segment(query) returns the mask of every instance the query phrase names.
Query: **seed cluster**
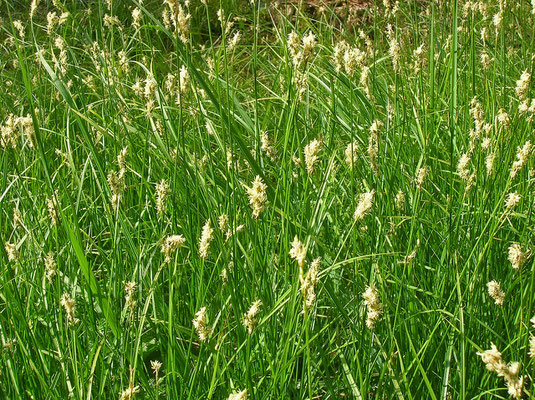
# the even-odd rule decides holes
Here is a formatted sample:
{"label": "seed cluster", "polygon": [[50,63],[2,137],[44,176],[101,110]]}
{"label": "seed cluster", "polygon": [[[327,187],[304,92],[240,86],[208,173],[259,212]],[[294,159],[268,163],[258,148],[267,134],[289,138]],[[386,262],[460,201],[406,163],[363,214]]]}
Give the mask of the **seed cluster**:
{"label": "seed cluster", "polygon": [[489,371],[496,372],[499,376],[504,378],[509,394],[516,399],[520,399],[522,396],[522,391],[524,379],[522,376],[519,376],[520,364],[519,362],[512,362],[507,364],[502,360],[502,355],[498,350],[494,343],[491,343],[491,349],[487,350],[481,353],[476,353],[479,355]]}

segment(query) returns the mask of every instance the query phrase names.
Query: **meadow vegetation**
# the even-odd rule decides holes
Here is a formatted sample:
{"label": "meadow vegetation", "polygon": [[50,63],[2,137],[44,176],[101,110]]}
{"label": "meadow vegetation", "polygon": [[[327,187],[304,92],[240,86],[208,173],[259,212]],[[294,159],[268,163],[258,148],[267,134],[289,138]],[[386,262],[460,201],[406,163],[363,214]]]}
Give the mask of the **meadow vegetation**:
{"label": "meadow vegetation", "polygon": [[438,0],[318,2],[293,1],[191,0],[0,0],[0,397],[18,399],[377,399],[429,399],[532,398],[535,348],[534,200],[535,164],[533,158],[535,91],[531,88],[535,49],[535,1],[491,0]]}

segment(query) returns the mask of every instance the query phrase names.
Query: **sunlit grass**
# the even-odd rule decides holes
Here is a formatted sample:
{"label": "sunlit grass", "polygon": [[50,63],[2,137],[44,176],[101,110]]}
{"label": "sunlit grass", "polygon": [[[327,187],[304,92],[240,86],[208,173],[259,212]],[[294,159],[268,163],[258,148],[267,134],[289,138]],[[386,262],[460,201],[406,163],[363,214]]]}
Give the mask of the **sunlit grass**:
{"label": "sunlit grass", "polygon": [[535,102],[531,88],[534,16],[529,2],[376,2],[354,7],[314,6],[299,3],[139,1],[35,1],[30,5],[4,1],[0,3],[0,128],[0,341],[0,395],[7,398],[337,399],[342,398],[444,399],[530,397],[532,392],[534,265],[533,121]]}

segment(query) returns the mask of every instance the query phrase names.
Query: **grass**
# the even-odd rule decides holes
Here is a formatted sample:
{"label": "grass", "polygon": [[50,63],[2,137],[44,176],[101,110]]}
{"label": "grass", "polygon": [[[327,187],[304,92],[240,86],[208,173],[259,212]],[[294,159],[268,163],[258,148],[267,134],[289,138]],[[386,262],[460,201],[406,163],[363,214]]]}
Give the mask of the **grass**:
{"label": "grass", "polygon": [[[32,15],[23,2],[1,2],[0,187],[0,398],[332,399],[337,398],[470,399],[532,396],[535,273],[534,266],[533,115],[530,78],[534,45],[532,6],[527,2],[373,2],[361,8],[237,1],[179,3],[150,0],[125,2],[40,1]],[[487,361],[492,342],[503,355],[502,364]],[[491,296],[487,284],[493,280],[501,285]]]}

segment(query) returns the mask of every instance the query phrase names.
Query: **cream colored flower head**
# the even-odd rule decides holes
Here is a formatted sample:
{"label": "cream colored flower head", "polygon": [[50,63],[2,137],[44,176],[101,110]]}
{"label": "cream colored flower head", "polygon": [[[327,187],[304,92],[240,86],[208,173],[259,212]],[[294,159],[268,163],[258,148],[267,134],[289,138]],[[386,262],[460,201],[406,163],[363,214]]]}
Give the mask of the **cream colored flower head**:
{"label": "cream colored flower head", "polygon": [[247,400],[247,389],[244,390],[239,392],[233,393],[229,396],[227,400]]}
{"label": "cream colored flower head", "polygon": [[209,249],[210,243],[213,239],[213,229],[211,226],[210,219],[208,219],[203,227],[201,237],[199,241],[199,254],[202,259],[206,259],[209,254]]}
{"label": "cream colored flower head", "polygon": [[266,191],[268,186],[265,184],[260,176],[256,176],[253,182],[251,187],[246,187],[249,199],[249,202],[253,210],[252,215],[253,219],[257,219],[262,211],[264,210],[264,206],[267,199]]}
{"label": "cream colored flower head", "polygon": [[505,293],[501,288],[501,287],[500,283],[494,280],[487,283],[488,292],[491,297],[495,300],[495,304],[501,306],[503,305],[505,297]]}
{"label": "cream colored flower head", "polygon": [[362,296],[362,297],[367,308],[367,317],[366,324],[369,329],[373,329],[377,321],[380,317],[382,313],[382,306],[380,303],[378,292],[374,285],[369,285],[366,289]]}
{"label": "cream colored flower head", "polygon": [[249,334],[251,334],[257,322],[256,316],[260,311],[260,307],[262,306],[262,302],[260,300],[256,300],[251,306],[247,313],[244,314],[243,323],[243,324],[247,329]]}
{"label": "cream colored flower head", "polygon": [[370,192],[365,192],[360,195],[359,202],[355,211],[354,216],[355,221],[358,221],[364,218],[370,211],[373,205],[375,190],[371,190]]}
{"label": "cream colored flower head", "polygon": [[167,237],[162,245],[161,252],[165,254],[165,263],[169,263],[171,260],[171,255],[173,252],[184,244],[186,240],[183,235],[172,235]]}
{"label": "cream colored flower head", "polygon": [[295,259],[300,267],[303,267],[306,262],[306,256],[307,250],[305,246],[302,242],[301,243],[296,235],[291,245],[291,248],[289,254],[292,259]]}
{"label": "cream colored flower head", "polygon": [[314,174],[315,164],[317,163],[319,155],[323,147],[323,143],[321,139],[315,139],[310,142],[304,147],[304,154],[306,169],[309,175]]}
{"label": "cream colored flower head", "polygon": [[517,243],[514,243],[509,247],[508,252],[508,259],[511,263],[514,269],[518,269],[523,265],[527,258],[527,252],[524,252],[521,246]]}
{"label": "cream colored flower head", "polygon": [[195,315],[195,317],[192,322],[201,342],[205,342],[210,334],[211,331],[208,325],[208,321],[206,313],[206,307],[202,307]]}

